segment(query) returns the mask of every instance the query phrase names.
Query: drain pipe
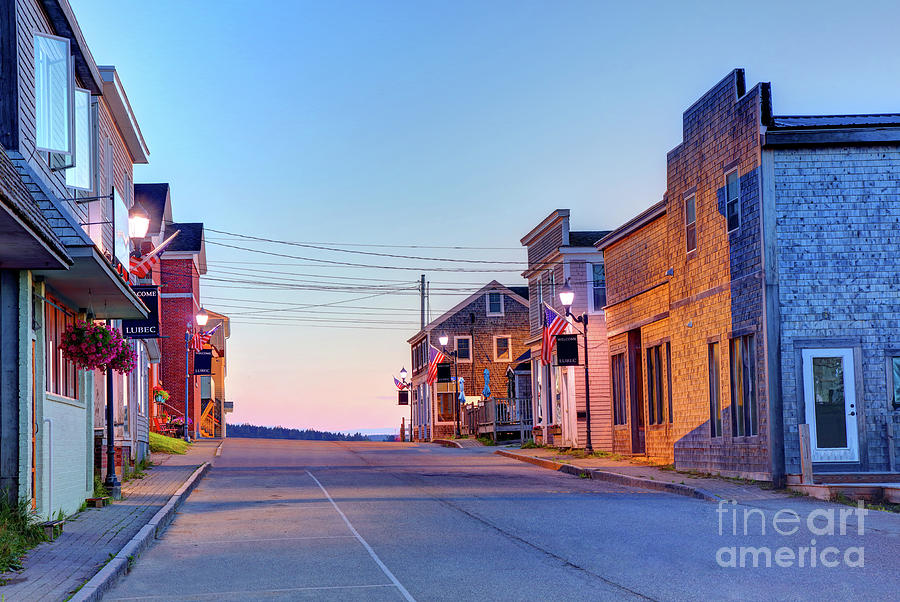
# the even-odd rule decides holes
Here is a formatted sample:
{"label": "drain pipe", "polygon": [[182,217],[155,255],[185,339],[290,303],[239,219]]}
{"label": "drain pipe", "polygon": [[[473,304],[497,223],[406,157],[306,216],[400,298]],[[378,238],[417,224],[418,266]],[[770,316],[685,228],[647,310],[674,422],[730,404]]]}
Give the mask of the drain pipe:
{"label": "drain pipe", "polygon": [[53,487],[52,483],[53,477],[53,468],[52,459],[53,455],[52,436],[52,426],[53,422],[51,418],[44,418],[43,423],[47,425],[48,466],[48,520],[52,520],[52,497]]}

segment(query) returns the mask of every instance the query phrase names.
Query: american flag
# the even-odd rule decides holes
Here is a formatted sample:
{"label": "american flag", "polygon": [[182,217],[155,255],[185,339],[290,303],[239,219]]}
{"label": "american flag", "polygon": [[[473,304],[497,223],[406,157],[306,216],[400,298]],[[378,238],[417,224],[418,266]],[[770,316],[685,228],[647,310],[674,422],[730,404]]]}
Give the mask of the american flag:
{"label": "american flag", "polygon": [[430,350],[429,355],[429,364],[426,381],[430,385],[434,383],[437,377],[437,366],[446,360],[447,356],[441,351],[432,346],[428,346]]}
{"label": "american flag", "polygon": [[189,348],[194,351],[197,352],[201,351],[203,347],[202,338],[202,333],[199,331],[195,333],[193,332],[193,328],[187,332],[191,333],[191,336],[189,344]]}
{"label": "american flag", "polygon": [[201,347],[204,345],[209,344],[212,336],[215,332],[221,325],[221,321],[220,323],[210,330],[199,334],[200,343]]}
{"label": "american flag", "polygon": [[150,272],[160,261],[160,255],[179,233],[181,231],[177,231],[169,237],[144,257],[132,255],[130,259],[130,273],[139,278],[145,278]]}
{"label": "american flag", "polygon": [[408,385],[399,380],[395,377],[393,377],[395,384],[399,390],[404,390],[406,389]]}
{"label": "american flag", "polygon": [[552,360],[552,352],[556,341],[555,336],[563,332],[568,324],[567,319],[548,307],[544,306],[544,322],[541,350],[541,362],[549,365]]}

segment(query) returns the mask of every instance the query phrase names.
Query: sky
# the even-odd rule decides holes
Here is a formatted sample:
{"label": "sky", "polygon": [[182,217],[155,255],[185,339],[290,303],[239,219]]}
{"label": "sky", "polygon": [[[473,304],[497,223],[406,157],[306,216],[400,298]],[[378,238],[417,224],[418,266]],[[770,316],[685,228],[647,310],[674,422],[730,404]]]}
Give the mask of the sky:
{"label": "sky", "polygon": [[[760,81],[771,82],[775,115],[900,112],[900,36],[895,35],[900,8],[893,2],[801,2],[726,2],[298,1],[69,0],[97,64],[116,66],[151,153],[149,165],[135,167],[135,182],[170,182],[175,220],[205,223],[209,272],[200,289],[203,305],[232,317],[225,396],[236,404],[229,421],[333,430],[396,430],[409,409],[397,406],[393,376],[410,363],[407,339],[419,329],[416,281],[422,272],[431,284],[430,317],[434,318],[494,278],[508,285],[520,284],[525,255],[518,240],[555,208],[571,208],[573,230],[611,230],[660,199],[665,191],[665,153],[681,141],[681,113],[734,67],[746,68],[748,88]],[[518,263],[487,263],[495,272],[439,271],[486,266],[349,253],[345,251]],[[328,247],[332,251],[240,238],[234,234]],[[376,266],[351,267],[321,260]],[[477,247],[472,249],[403,247]]]}

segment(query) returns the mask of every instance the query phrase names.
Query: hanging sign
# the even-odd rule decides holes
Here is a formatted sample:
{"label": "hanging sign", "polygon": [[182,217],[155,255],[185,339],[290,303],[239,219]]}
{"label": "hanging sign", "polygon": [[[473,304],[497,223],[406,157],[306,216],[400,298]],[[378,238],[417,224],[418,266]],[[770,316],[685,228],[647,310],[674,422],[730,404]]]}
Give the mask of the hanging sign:
{"label": "hanging sign", "polygon": [[149,309],[149,314],[146,319],[134,320],[122,320],[123,333],[126,338],[140,339],[155,338],[159,337],[159,286],[147,285],[149,286],[132,286],[133,291]]}
{"label": "hanging sign", "polygon": [[577,334],[561,334],[556,336],[557,358],[557,365],[562,366],[572,366],[579,365]]}
{"label": "hanging sign", "polygon": [[194,353],[194,375],[211,375],[212,350],[202,350]]}
{"label": "hanging sign", "polygon": [[451,365],[450,363],[443,363],[437,365],[437,382],[442,383],[447,383],[452,382]]}
{"label": "hanging sign", "polygon": [[398,390],[398,405],[409,405],[408,394],[410,393],[406,390]]}

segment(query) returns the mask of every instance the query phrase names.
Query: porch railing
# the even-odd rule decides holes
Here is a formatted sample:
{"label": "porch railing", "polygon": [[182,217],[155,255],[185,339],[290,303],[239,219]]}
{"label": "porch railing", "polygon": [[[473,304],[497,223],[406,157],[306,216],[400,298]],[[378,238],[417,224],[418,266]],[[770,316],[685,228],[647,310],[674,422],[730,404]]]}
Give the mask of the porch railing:
{"label": "porch railing", "polygon": [[531,400],[527,398],[493,398],[474,404],[466,404],[461,414],[461,428],[467,436],[488,436],[496,441],[500,433],[518,433],[520,439],[525,440],[530,434],[533,423]]}

